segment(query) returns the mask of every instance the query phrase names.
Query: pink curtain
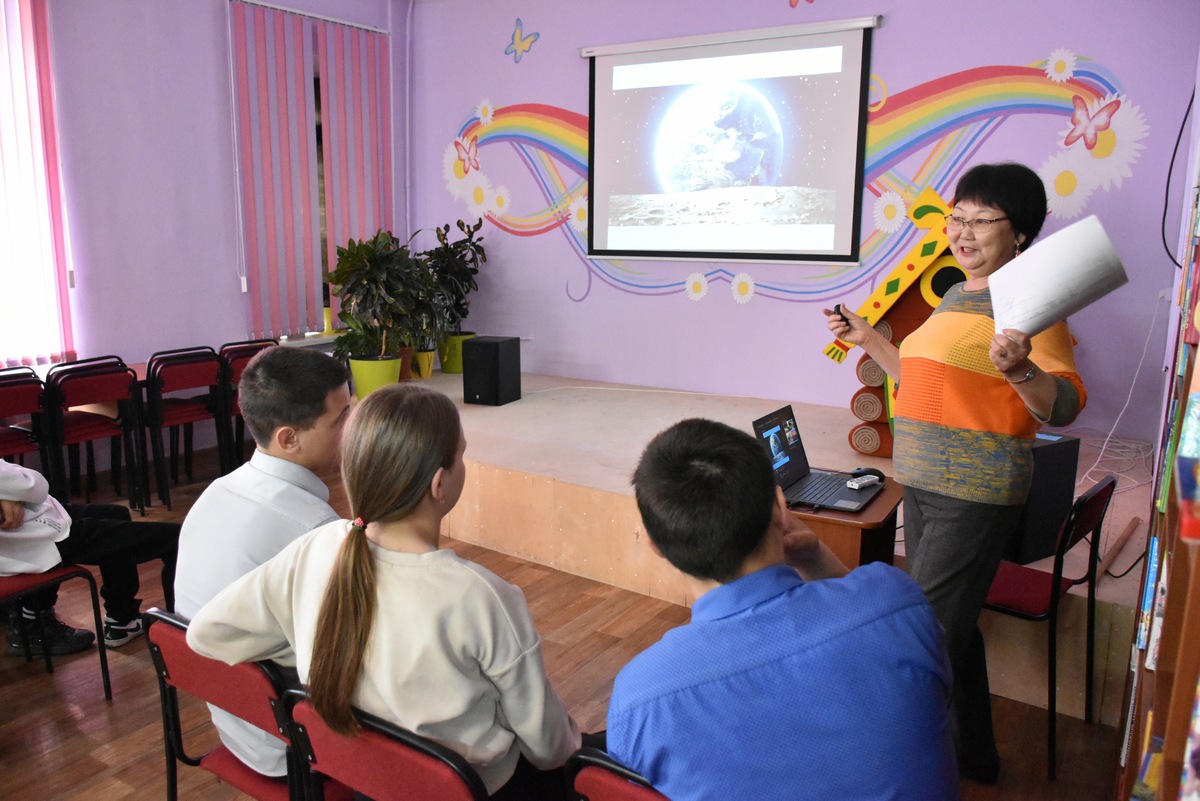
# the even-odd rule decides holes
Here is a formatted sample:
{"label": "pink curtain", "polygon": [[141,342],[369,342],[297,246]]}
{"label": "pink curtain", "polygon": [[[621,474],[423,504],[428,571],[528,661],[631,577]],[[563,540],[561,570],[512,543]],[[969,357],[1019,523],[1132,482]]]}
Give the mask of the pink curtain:
{"label": "pink curtain", "polygon": [[298,15],[234,1],[232,7],[236,116],[242,198],[242,218],[247,284],[251,304],[252,336],[261,338],[300,334],[318,328],[322,316],[319,207],[318,200],[311,19]]}
{"label": "pink curtain", "polygon": [[[319,179],[323,178],[328,265],[336,265],[336,246],[351,237],[368,236],[391,223],[390,111],[387,62],[387,36],[332,22],[233,0],[232,11],[236,114],[242,193],[242,220],[253,337],[292,335],[323,329],[321,234]],[[319,76],[324,175],[318,175],[315,75]]]}
{"label": "pink curtain", "polygon": [[16,300],[0,319],[0,363],[9,365],[68,360],[75,357],[71,322],[65,224],[54,111],[46,0],[0,0],[0,62],[8,79],[0,82],[0,262],[7,294]]}
{"label": "pink curtain", "polygon": [[393,229],[389,69],[387,36],[325,21],[317,24],[317,44],[320,75],[325,175],[325,197],[328,264],[336,266],[336,248],[351,238],[358,239],[371,236],[381,228]]}

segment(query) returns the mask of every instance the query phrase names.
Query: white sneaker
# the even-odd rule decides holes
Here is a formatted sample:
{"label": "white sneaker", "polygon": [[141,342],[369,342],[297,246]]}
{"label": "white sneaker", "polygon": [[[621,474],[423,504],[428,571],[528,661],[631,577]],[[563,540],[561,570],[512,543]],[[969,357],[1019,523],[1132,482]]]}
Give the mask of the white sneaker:
{"label": "white sneaker", "polygon": [[143,633],[142,618],[136,617],[127,623],[119,624],[112,618],[105,616],[104,639],[107,648],[120,648]]}

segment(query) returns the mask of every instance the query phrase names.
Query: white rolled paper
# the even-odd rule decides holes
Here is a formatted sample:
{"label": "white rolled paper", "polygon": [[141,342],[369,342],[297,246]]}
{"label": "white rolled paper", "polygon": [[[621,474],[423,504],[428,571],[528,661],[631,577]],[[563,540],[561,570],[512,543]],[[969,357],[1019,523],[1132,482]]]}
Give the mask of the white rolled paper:
{"label": "white rolled paper", "polygon": [[1124,268],[1100,221],[1093,214],[1039,241],[988,278],[996,330],[1015,329],[1032,336],[1087,306],[1128,282]]}

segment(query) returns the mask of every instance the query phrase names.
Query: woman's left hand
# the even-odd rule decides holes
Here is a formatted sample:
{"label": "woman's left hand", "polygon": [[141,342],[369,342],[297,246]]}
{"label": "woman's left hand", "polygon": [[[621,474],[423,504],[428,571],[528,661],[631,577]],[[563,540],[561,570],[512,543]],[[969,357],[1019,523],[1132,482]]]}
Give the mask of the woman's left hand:
{"label": "woman's left hand", "polygon": [[1015,329],[1006,329],[994,335],[989,352],[989,357],[998,371],[1006,376],[1019,370],[1027,369],[1027,360],[1031,352],[1032,348],[1029,336]]}

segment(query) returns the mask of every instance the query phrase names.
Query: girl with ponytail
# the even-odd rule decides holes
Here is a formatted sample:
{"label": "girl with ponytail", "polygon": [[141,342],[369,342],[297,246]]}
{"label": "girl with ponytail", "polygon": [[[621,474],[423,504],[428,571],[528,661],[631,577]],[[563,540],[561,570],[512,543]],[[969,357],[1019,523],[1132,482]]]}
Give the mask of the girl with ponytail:
{"label": "girl with ponytail", "polygon": [[197,652],[231,663],[269,659],[295,665],[316,709],[333,729],[349,735],[358,729],[353,707],[374,714],[457,750],[475,767],[493,797],[564,797],[565,786],[557,769],[580,744],[580,732],[546,677],[539,638],[520,590],[438,544],[441,520],[457,503],[465,481],[464,440],[456,407],[448,397],[421,385],[404,383],[373,392],[353,409],[341,438],[342,478],[353,518],[317,528],[222,592],[199,612],[189,626],[188,641]]}

